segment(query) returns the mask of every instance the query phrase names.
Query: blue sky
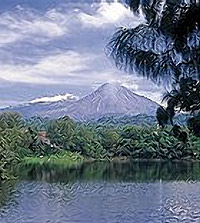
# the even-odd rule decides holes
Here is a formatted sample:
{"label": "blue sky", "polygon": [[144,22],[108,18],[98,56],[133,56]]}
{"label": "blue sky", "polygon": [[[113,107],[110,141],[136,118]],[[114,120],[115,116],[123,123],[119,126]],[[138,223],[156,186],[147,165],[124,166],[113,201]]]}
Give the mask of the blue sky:
{"label": "blue sky", "polygon": [[162,93],[162,89],[156,86],[149,81],[139,78],[135,74],[129,75],[121,71],[117,70],[111,60],[108,59],[105,54],[105,46],[113,32],[120,26],[133,27],[144,21],[144,18],[134,16],[126,6],[116,1],[68,0],[7,0],[0,0],[0,92],[1,96],[0,101],[0,106],[14,105],[32,100],[39,97],[61,95],[70,93],[79,97],[85,95],[102,84],[108,82],[116,82],[125,86],[131,89],[136,93],[147,96],[154,100],[158,101]]}

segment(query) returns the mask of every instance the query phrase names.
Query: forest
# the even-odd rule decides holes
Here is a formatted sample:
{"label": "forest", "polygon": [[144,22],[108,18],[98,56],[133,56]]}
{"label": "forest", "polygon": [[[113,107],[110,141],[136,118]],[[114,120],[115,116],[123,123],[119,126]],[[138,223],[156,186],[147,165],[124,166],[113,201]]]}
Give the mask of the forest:
{"label": "forest", "polygon": [[59,168],[60,166],[69,167],[75,167],[85,162],[123,160],[200,160],[200,139],[189,127],[180,127],[176,125],[172,126],[159,127],[158,125],[145,125],[139,126],[128,124],[120,125],[116,125],[107,122],[95,123],[79,123],[74,121],[67,116],[55,120],[43,119],[39,117],[27,120],[24,120],[20,114],[7,112],[0,115],[0,174],[1,180],[16,178],[22,169],[26,169],[32,167],[40,167],[44,166],[49,167],[53,166]]}
{"label": "forest", "polygon": [[[78,123],[66,116],[55,120],[50,120],[38,118],[28,120],[24,120],[20,114],[12,113],[1,113],[0,118],[0,179],[10,178],[10,173],[17,172],[16,166],[27,165],[39,166],[44,164],[58,166],[62,163],[69,166],[77,165],[85,161],[92,160],[132,159],[187,160],[200,160],[200,115],[199,111],[200,105],[200,84],[199,80],[200,42],[199,34],[200,20],[200,12],[199,1],[192,1],[186,2],[170,0],[164,1],[157,0],[153,1],[136,1],[128,0],[126,1],[133,13],[137,15],[142,11],[146,22],[130,28],[120,27],[111,37],[106,47],[108,56],[115,62],[117,68],[132,74],[137,74],[151,80],[156,84],[165,86],[167,90],[163,98],[167,107],[160,106],[156,114],[157,120],[151,118],[147,120],[149,125],[138,125],[133,118],[123,121],[118,119],[110,120],[103,118],[100,122],[88,123]],[[187,125],[182,126],[175,123],[175,114],[182,112],[192,115],[187,121]]]}

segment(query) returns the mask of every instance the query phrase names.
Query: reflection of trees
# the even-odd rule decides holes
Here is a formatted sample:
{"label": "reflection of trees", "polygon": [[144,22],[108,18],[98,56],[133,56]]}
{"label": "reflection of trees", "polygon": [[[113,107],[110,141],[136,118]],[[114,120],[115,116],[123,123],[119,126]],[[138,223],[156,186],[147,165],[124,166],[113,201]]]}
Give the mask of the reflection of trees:
{"label": "reflection of trees", "polygon": [[[153,182],[161,180],[166,181],[200,181],[200,162],[159,162],[137,161],[115,161],[111,162],[99,162],[85,163],[75,168],[70,168],[64,169],[61,167],[40,166],[40,167],[35,166],[31,168],[27,167],[26,180],[36,180],[46,182],[64,182],[59,185],[60,198],[58,195],[51,194],[51,198],[54,200],[58,199],[59,200],[72,199],[68,197],[74,197],[74,191],[72,192],[70,188],[77,183],[77,187],[79,186],[78,182],[86,182],[86,184],[82,184],[83,186],[91,183],[98,182],[112,182],[116,183],[129,182]],[[11,199],[15,190],[16,181],[8,181],[0,185],[0,209]],[[66,190],[67,196],[64,195],[61,190],[67,182],[67,192]],[[25,171],[22,175],[24,175],[23,178],[25,178]],[[84,193],[85,188],[82,188]]]}
{"label": "reflection of trees", "polygon": [[50,182],[55,182],[59,181],[63,182],[84,181],[91,181],[122,182],[120,181],[129,182],[152,182],[160,180],[169,181],[175,180],[179,181],[182,180],[186,181],[191,180],[200,180],[200,162],[156,162],[136,161],[132,162],[126,161],[116,161],[114,162],[94,162],[90,164],[86,163],[76,168],[67,169],[57,168],[44,167],[40,168],[35,167],[29,170],[27,175],[29,179],[33,179],[45,181]]}
{"label": "reflection of trees", "polygon": [[15,189],[14,191],[17,182],[15,181],[17,180],[8,180],[10,181],[5,181],[0,183],[0,209],[10,200],[15,191]]}

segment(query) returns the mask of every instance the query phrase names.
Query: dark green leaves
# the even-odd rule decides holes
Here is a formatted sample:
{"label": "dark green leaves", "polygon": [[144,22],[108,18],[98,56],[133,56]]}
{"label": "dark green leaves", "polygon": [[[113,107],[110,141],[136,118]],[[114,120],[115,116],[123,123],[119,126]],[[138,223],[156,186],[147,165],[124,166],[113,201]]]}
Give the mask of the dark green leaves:
{"label": "dark green leaves", "polygon": [[151,79],[157,83],[161,83],[162,80],[166,84],[172,84],[175,80],[179,80],[180,77],[185,77],[185,73],[199,78],[200,69],[199,65],[200,59],[200,53],[199,49],[200,39],[200,8],[198,2],[189,2],[186,4],[179,0],[175,1],[174,0],[160,1],[162,0],[144,1],[129,1],[128,3],[134,12],[141,8],[146,17],[146,23],[138,25],[136,28],[129,29],[121,28],[113,35],[108,45],[109,54],[114,60],[118,68],[123,69],[131,73],[137,73]]}

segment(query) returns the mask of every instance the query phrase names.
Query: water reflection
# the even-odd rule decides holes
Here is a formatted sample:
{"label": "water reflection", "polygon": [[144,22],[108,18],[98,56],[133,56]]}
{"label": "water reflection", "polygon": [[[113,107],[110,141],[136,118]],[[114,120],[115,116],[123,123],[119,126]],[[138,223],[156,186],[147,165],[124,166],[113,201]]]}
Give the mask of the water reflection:
{"label": "water reflection", "polygon": [[38,168],[34,167],[26,170],[26,175],[28,175],[28,179],[32,179],[41,181],[54,182],[61,182],[84,181],[92,181],[121,182],[119,181],[128,182],[153,182],[162,180],[165,181],[196,181],[200,180],[200,162],[167,162],[169,161],[164,162],[130,161],[131,162],[125,161],[118,161],[114,162],[101,162],[85,163],[82,165],[75,168],[67,169],[59,168],[47,167],[43,166]]}
{"label": "water reflection", "polygon": [[44,168],[41,170],[34,169],[28,170],[29,174],[26,180],[15,185],[15,193],[11,195],[10,200],[0,210],[0,223],[7,223],[72,223],[121,223],[125,222],[136,223],[150,222],[155,223],[160,222],[167,222],[171,223],[176,222],[200,222],[200,198],[199,194],[200,190],[200,164],[187,162],[183,163],[179,162],[175,163],[141,162],[123,162],[105,163],[101,163],[85,164],[79,168],[68,170],[56,170]]}

